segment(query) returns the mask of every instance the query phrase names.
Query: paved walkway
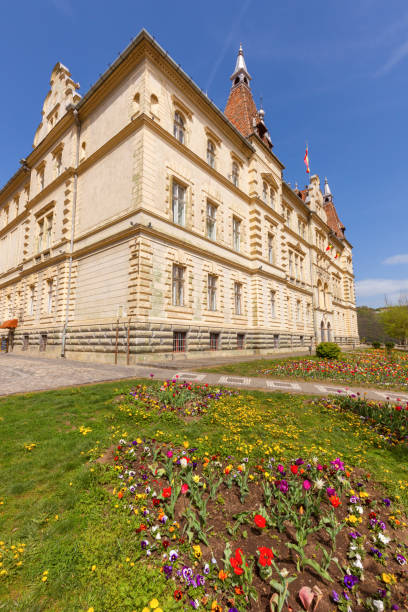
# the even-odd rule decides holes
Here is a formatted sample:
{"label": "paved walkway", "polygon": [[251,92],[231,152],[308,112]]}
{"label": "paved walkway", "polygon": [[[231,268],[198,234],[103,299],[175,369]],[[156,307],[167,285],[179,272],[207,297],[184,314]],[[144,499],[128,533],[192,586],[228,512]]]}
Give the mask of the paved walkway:
{"label": "paved walkway", "polygon": [[89,363],[60,359],[40,358],[28,355],[2,354],[0,358],[0,396],[73,386],[124,379],[147,378],[153,373],[155,379],[164,380],[177,377],[183,379],[216,385],[222,385],[240,388],[316,395],[341,394],[360,394],[377,401],[387,399],[397,402],[408,402],[408,391],[404,393],[353,387],[347,387],[329,384],[251,377],[243,377],[209,373],[194,372],[192,367],[183,367],[178,363],[154,368],[145,365],[129,366]]}

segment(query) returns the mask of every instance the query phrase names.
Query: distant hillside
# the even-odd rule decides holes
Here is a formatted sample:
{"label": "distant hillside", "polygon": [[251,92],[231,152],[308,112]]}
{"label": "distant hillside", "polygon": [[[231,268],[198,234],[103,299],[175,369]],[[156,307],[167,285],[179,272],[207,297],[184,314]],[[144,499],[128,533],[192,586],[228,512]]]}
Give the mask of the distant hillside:
{"label": "distant hillside", "polygon": [[360,339],[370,343],[376,341],[378,341],[382,343],[387,342],[392,340],[384,331],[383,327],[379,319],[378,314],[383,308],[378,308],[376,309],[365,306],[357,307],[357,316],[359,333]]}

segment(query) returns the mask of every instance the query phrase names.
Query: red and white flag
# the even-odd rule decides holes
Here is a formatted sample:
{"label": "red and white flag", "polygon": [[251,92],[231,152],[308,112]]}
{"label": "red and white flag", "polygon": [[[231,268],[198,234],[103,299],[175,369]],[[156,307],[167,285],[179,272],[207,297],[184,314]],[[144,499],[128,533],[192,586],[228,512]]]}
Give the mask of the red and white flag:
{"label": "red and white flag", "polygon": [[309,163],[308,146],[309,145],[306,145],[306,149],[304,158],[304,162],[306,166],[306,171],[309,175],[310,172]]}

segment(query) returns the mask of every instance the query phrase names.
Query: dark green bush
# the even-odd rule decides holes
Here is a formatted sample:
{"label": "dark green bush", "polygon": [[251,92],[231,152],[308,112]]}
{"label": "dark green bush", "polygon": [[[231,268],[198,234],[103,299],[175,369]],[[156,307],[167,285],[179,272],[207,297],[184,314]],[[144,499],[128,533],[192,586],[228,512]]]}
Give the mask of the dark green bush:
{"label": "dark green bush", "polygon": [[394,348],[395,344],[392,342],[389,342],[385,343],[385,348],[388,350],[392,350]]}
{"label": "dark green bush", "polygon": [[340,357],[341,351],[340,347],[336,343],[328,342],[322,342],[316,346],[316,355],[321,358],[328,359],[337,359]]}
{"label": "dark green bush", "polygon": [[377,341],[376,341],[372,343],[372,345],[374,349],[378,349],[381,348],[381,343]]}

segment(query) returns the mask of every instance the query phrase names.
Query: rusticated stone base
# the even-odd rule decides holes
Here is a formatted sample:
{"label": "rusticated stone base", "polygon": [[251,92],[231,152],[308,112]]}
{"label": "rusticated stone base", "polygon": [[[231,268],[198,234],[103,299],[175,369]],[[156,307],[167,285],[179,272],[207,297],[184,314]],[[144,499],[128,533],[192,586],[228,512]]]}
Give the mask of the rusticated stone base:
{"label": "rusticated stone base", "polygon": [[[280,333],[263,329],[241,329],[237,332],[228,328],[211,328],[207,326],[134,322],[121,321],[116,323],[74,326],[68,327],[66,335],[65,356],[73,359],[111,363],[117,358],[118,363],[133,363],[149,359],[173,359],[189,357],[211,351],[210,333],[218,333],[217,354],[263,354],[272,352],[309,351],[310,346],[315,347],[315,339],[309,335],[290,334],[285,330]],[[15,331],[13,352],[25,351],[43,356],[55,357],[61,355],[63,331],[62,327],[55,328],[20,328]],[[186,352],[173,352],[173,333],[182,331],[186,334]],[[343,346],[359,345],[359,338],[336,338],[334,340]],[[244,336],[242,349],[239,345],[237,333]]]}

